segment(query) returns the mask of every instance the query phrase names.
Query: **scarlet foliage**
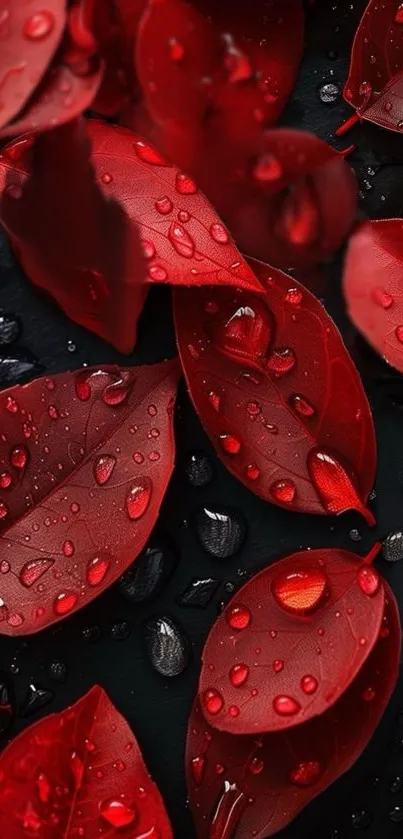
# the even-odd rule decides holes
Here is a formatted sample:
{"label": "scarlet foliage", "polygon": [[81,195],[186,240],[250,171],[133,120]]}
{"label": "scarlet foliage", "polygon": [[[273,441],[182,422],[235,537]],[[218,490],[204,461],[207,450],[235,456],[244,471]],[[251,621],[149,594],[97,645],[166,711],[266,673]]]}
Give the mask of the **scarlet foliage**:
{"label": "scarlet foliage", "polygon": [[345,263],[343,280],[345,296],[350,316],[356,326],[385,360],[399,371],[403,373],[403,219],[388,219],[376,221],[367,221],[357,228],[350,240]]}
{"label": "scarlet foliage", "polygon": [[371,524],[373,517],[365,506],[375,477],[376,453],[372,417],[360,380],[336,328],[320,303],[293,279],[254,260],[248,261],[265,290],[264,298],[224,289],[176,290],[174,304],[178,347],[191,396],[205,429],[228,469],[253,491],[265,499],[290,509],[314,513],[339,513],[352,508],[359,510]]}
{"label": "scarlet foliage", "polygon": [[[280,831],[314,798],[349,768],[366,746],[385,708],[397,678],[400,652],[400,630],[397,603],[386,583],[379,584],[374,595],[382,609],[385,589],[385,610],[380,629],[373,624],[365,636],[355,636],[358,625],[348,627],[353,605],[347,603],[352,593],[333,602],[343,572],[336,570],[338,561],[352,569],[355,562],[357,572],[367,571],[368,595],[356,585],[357,603],[371,598],[369,582],[373,569],[350,553],[329,550],[313,553],[311,573],[321,553],[326,564],[315,567],[328,573],[328,601],[316,606],[324,613],[329,609],[329,625],[324,615],[323,633],[318,633],[316,620],[303,610],[288,616],[288,654],[281,660],[282,633],[287,614],[267,600],[267,581],[275,582],[277,573],[291,572],[287,595],[299,593],[300,605],[314,600],[315,589],[294,576],[297,557],[309,568],[309,551],[290,557],[262,572],[241,590],[212,630],[205,652],[210,665],[210,678],[215,687],[206,693],[202,674],[201,690],[189,719],[186,762],[189,797],[199,839],[226,839],[233,835],[238,839],[263,839]],[[206,705],[217,708],[224,696],[218,691],[224,684],[222,665],[229,666],[225,651],[228,628],[221,634],[219,628],[224,620],[232,620],[232,666],[227,674],[226,699],[236,695],[238,703],[226,706],[228,733],[220,730],[224,718],[206,711]],[[368,646],[361,660],[356,658],[348,679],[344,679],[350,662],[346,653],[343,667],[344,675],[333,673],[331,666],[320,667],[323,653],[342,659],[347,638],[358,646]],[[287,729],[279,730],[273,719],[273,708],[277,707],[279,716],[292,708],[292,697],[310,711],[304,724],[298,712],[282,718],[287,721]],[[246,680],[238,678],[244,663],[243,635],[249,635],[254,651]],[[311,663],[302,652],[308,639],[321,650],[314,666],[318,679],[308,671]],[[239,736],[236,724],[246,713],[253,722],[247,735]],[[272,627],[271,633],[258,631],[266,620]],[[272,708],[264,708],[270,695],[277,692]],[[229,685],[237,679],[239,685],[229,693]],[[224,642],[224,654],[217,642],[219,635]],[[292,696],[281,694],[292,685]],[[323,703],[316,704],[321,692]]]}
{"label": "scarlet foliage", "polygon": [[1,393],[0,406],[3,433],[0,448],[1,523],[0,550],[2,565],[2,595],[0,613],[0,633],[15,635],[33,633],[83,607],[118,578],[143,548],[155,523],[173,467],[174,453],[172,417],[178,374],[176,361],[149,366],[120,369],[115,367],[95,368],[38,379],[23,387],[17,386]]}
{"label": "scarlet foliage", "polygon": [[36,833],[43,839],[74,839],[84,831],[89,838],[98,837],[101,833],[124,829],[127,839],[142,837],[172,839],[172,831],[159,790],[150,777],[137,742],[126,721],[118,712],[102,688],[96,685],[74,705],[59,713],[50,715],[26,730],[5,749],[0,758],[0,820],[4,834],[13,839]]}
{"label": "scarlet foliage", "polygon": [[353,44],[349,74],[344,89],[344,99],[356,109],[358,116],[394,131],[401,131],[403,126],[403,45],[402,38],[403,8],[394,0],[385,0],[381,3],[376,0],[370,0],[366,8],[357,30]]}

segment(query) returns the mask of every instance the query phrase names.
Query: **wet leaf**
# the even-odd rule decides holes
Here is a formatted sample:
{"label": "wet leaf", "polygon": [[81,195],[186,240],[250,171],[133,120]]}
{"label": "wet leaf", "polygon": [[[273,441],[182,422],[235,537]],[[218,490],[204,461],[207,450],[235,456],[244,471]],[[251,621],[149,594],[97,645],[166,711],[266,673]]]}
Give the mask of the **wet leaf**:
{"label": "wet leaf", "polygon": [[263,498],[290,509],[314,513],[339,513],[351,508],[359,510],[371,524],[374,518],[365,506],[374,482],[376,455],[372,417],[359,377],[336,328],[320,303],[291,277],[251,259],[250,264],[265,289],[265,297],[260,297],[227,289],[179,290],[175,291],[175,311],[177,339],[183,367],[192,399],[205,428],[227,468],[250,489]]}
{"label": "wet leaf", "polygon": [[150,777],[133,733],[101,687],[95,686],[74,705],[59,713],[48,716],[19,735],[2,753],[0,763],[0,819],[4,830],[11,836],[38,832],[42,839],[74,839],[84,828],[87,837],[95,837],[106,830],[111,836],[120,834],[122,827],[128,839],[142,836],[172,839],[172,831],[160,793]]}
{"label": "wet leaf", "polygon": [[[286,729],[304,723],[328,710],[340,697],[354,680],[378,638],[384,610],[384,590],[378,574],[370,562],[379,549],[379,544],[366,561],[351,553],[337,549],[304,551],[291,555],[257,574],[237,592],[213,626],[204,648],[199,690],[202,708],[207,720],[217,728],[236,734],[248,734]],[[221,696],[220,707],[210,697]]]}
{"label": "wet leaf", "polygon": [[350,317],[355,325],[370,343],[389,364],[403,373],[403,219],[386,219],[377,221],[368,221],[359,226],[350,239],[344,269],[344,291]]}
{"label": "wet leaf", "polygon": [[0,398],[3,435],[0,449],[1,517],[0,546],[2,573],[0,633],[12,635],[33,633],[69,615],[89,602],[117,579],[141,551],[155,523],[173,466],[174,452],[172,414],[178,371],[176,361],[156,365],[121,369],[116,367],[86,368],[76,373],[64,373],[3,391]]}
{"label": "wet leaf", "polygon": [[400,629],[397,605],[393,594],[385,583],[387,596],[386,615],[387,625],[356,678],[336,704],[326,712],[304,724],[285,731],[266,734],[257,729],[255,735],[237,736],[219,731],[206,723],[197,699],[189,721],[186,761],[189,797],[199,839],[226,839],[233,834],[239,839],[248,839],[252,835],[259,839],[274,835],[292,821],[301,809],[351,767],[366,746],[382,716],[395,684],[398,672],[400,647]]}

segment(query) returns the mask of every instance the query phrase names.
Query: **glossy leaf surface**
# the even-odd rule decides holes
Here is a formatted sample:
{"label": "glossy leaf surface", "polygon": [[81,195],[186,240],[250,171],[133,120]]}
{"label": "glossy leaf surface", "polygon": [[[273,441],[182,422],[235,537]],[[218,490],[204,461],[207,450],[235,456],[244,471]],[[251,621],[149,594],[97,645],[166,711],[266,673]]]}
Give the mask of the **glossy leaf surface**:
{"label": "glossy leaf surface", "polygon": [[351,767],[366,746],[382,716],[395,684],[398,672],[400,648],[400,629],[397,605],[391,591],[387,588],[385,622],[378,641],[354,682],[334,706],[322,715],[303,725],[278,733],[238,736],[218,731],[205,721],[197,699],[189,721],[187,748],[187,772],[189,797],[199,839],[228,839],[233,836],[237,839],[265,839],[281,830],[314,798]]}
{"label": "glossy leaf surface", "polygon": [[[220,729],[235,734],[276,731],[299,725],[327,711],[347,689],[356,676],[377,640],[384,611],[384,591],[377,571],[354,554],[337,549],[320,549],[293,554],[263,570],[237,592],[213,626],[204,649],[200,686],[201,706],[208,722]],[[211,704],[211,695],[222,697],[222,707],[217,713],[217,703]]]}
{"label": "glossy leaf surface", "polygon": [[59,713],[48,716],[26,730],[10,743],[0,757],[0,819],[2,828],[10,839],[36,834],[43,839],[73,839],[84,834],[90,838],[106,833],[109,837],[121,835],[122,831],[130,839],[161,837],[161,839],[172,839],[172,830],[159,792],[149,775],[138,744],[126,721],[118,712],[101,687],[95,686],[74,705]]}
{"label": "glossy leaf surface", "polygon": [[266,265],[250,260],[250,264],[265,289],[265,296],[261,298],[224,289],[182,290],[175,291],[175,314],[178,345],[189,389],[198,414],[220,457],[231,472],[262,498],[290,509],[314,513],[339,513],[351,508],[357,509],[373,524],[373,515],[364,507],[374,482],[376,455],[372,417],[359,377],[336,328],[319,302],[293,279]]}
{"label": "glossy leaf surface", "polygon": [[13,120],[25,105],[46,72],[61,39],[64,29],[66,14],[66,0],[47,0],[45,5],[37,0],[0,0],[0,88],[1,92],[0,129]]}
{"label": "glossy leaf surface", "polygon": [[384,220],[365,222],[356,230],[350,240],[344,268],[344,292],[350,317],[355,325],[370,343],[389,364],[403,373],[403,219],[388,219]]}
{"label": "glossy leaf surface", "polygon": [[154,525],[173,468],[174,454],[172,419],[178,372],[176,361],[156,365],[121,369],[114,367],[86,368],[76,373],[64,373],[1,392],[2,441],[0,448],[0,514],[1,518],[0,551],[2,574],[0,633],[15,635],[35,632],[81,608],[113,583],[133,561],[142,549]]}

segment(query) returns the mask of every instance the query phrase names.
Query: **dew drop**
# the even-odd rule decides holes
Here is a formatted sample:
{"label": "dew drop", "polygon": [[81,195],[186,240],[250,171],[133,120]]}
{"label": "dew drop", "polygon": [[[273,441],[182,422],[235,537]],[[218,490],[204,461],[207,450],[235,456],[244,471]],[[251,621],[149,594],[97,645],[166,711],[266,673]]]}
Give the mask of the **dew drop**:
{"label": "dew drop", "polygon": [[165,196],[155,202],[155,208],[160,215],[167,215],[171,213],[173,209],[173,204],[169,197]]}
{"label": "dew drop", "polygon": [[178,254],[185,258],[193,258],[195,251],[195,244],[193,239],[183,226],[176,222],[171,223],[168,233],[169,240]]}
{"label": "dew drop", "polygon": [[274,659],[272,667],[274,672],[277,673],[282,672],[284,668],[284,661],[279,659]]}
{"label": "dew drop", "polygon": [[257,775],[261,774],[264,769],[264,761],[256,756],[251,759],[251,760],[248,767],[250,772],[255,775]]}
{"label": "dew drop", "polygon": [[295,288],[290,288],[287,292],[284,298],[286,303],[293,305],[300,305],[303,299],[303,294],[301,289]]}
{"label": "dew drop", "polygon": [[36,41],[44,39],[52,32],[55,24],[55,18],[51,12],[44,10],[37,13],[28,18],[23,27],[23,33],[26,39]]}
{"label": "dew drop", "polygon": [[51,404],[48,408],[48,413],[50,418],[54,420],[57,420],[59,416],[59,412],[56,406]]}
{"label": "dew drop", "polygon": [[5,489],[9,488],[12,482],[12,477],[10,473],[6,471],[5,471],[0,474],[0,488]]}
{"label": "dew drop", "polygon": [[117,829],[124,828],[134,823],[137,817],[137,813],[133,806],[129,806],[119,799],[114,798],[110,798],[99,803],[99,811],[102,818],[111,826]]}
{"label": "dew drop", "polygon": [[123,403],[127,398],[129,393],[129,389],[126,382],[122,379],[119,379],[115,382],[106,386],[102,393],[102,400],[109,406],[114,407]]}
{"label": "dew drop", "polygon": [[205,691],[203,698],[203,703],[205,708],[208,713],[214,716],[218,714],[222,709],[224,705],[224,701],[222,696],[220,692],[215,689],[209,689]]}
{"label": "dew drop", "polygon": [[221,448],[228,454],[233,455],[237,455],[241,448],[241,443],[239,439],[232,434],[222,433],[219,437]]}
{"label": "dew drop", "polygon": [[159,265],[152,265],[148,270],[148,275],[151,280],[157,282],[166,282],[168,275],[166,270],[163,266]]}
{"label": "dew drop", "polygon": [[220,406],[221,400],[220,396],[213,391],[210,391],[207,398],[210,404],[217,413],[220,411]]}
{"label": "dew drop", "polygon": [[322,769],[321,764],[317,761],[300,762],[298,766],[291,770],[289,777],[291,782],[300,787],[307,787],[312,785],[317,782],[322,773]]}
{"label": "dew drop", "polygon": [[75,383],[75,391],[77,396],[80,400],[85,402],[89,400],[91,396],[91,388],[88,377],[87,373],[80,373],[76,376]]}
{"label": "dew drop", "polygon": [[239,631],[243,630],[249,627],[252,617],[250,609],[242,604],[231,606],[226,614],[226,620],[231,629]]}
{"label": "dew drop", "polygon": [[403,24],[403,4],[400,4],[397,9],[395,15],[394,20],[396,24]]}
{"label": "dew drop", "polygon": [[189,195],[197,193],[198,189],[194,181],[187,175],[179,172],[176,176],[175,186],[177,191],[181,194],[185,195]]}
{"label": "dew drop", "polygon": [[218,223],[213,223],[210,227],[210,232],[212,239],[216,242],[220,244],[228,244],[229,240],[229,235],[226,229],[222,224]]}
{"label": "dew drop", "polygon": [[270,487],[270,491],[273,497],[277,502],[281,503],[288,504],[292,503],[295,498],[296,494],[296,489],[295,485],[293,481],[289,479],[285,479],[274,482]]}
{"label": "dew drop", "polygon": [[26,466],[28,459],[28,452],[25,446],[21,445],[22,446],[16,446],[11,450],[10,457],[10,462],[13,467],[22,471]]}
{"label": "dew drop", "polygon": [[151,501],[152,489],[152,485],[150,479],[146,478],[141,479],[134,485],[130,489],[126,499],[126,508],[129,518],[134,521],[140,519],[145,513]]}
{"label": "dew drop", "polygon": [[364,594],[370,597],[374,596],[378,591],[380,587],[380,579],[378,574],[374,567],[364,565],[359,570],[357,576],[358,583]]}
{"label": "dew drop", "polygon": [[156,149],[150,144],[144,140],[135,140],[134,146],[137,156],[141,161],[152,165],[161,166],[166,166],[168,165],[166,161]]}
{"label": "dew drop", "polygon": [[249,667],[245,664],[241,663],[233,666],[229,673],[229,677],[231,684],[235,687],[240,687],[245,684],[248,678],[249,674]]}
{"label": "dew drop", "polygon": [[260,474],[260,470],[258,466],[255,464],[248,464],[245,469],[245,473],[247,478],[250,480],[255,481],[259,478]]}
{"label": "dew drop", "polygon": [[48,778],[43,772],[39,772],[36,779],[36,791],[39,801],[44,804],[47,804],[49,801],[51,793],[51,786]]}
{"label": "dew drop", "polygon": [[292,349],[285,347],[287,348],[274,348],[267,362],[267,368],[273,372],[277,376],[282,376],[294,369],[296,362],[295,354]]}
{"label": "dew drop", "polygon": [[272,581],[272,590],[274,598],[281,607],[296,614],[301,615],[308,614],[316,610],[323,600],[326,591],[327,581],[325,574],[318,569],[313,568],[279,575]]}
{"label": "dew drop", "polygon": [[60,593],[56,598],[53,604],[53,609],[56,615],[63,615],[67,614],[73,610],[76,604],[78,599],[78,595],[72,591]]}
{"label": "dew drop", "polygon": [[283,717],[293,716],[297,714],[301,707],[299,703],[292,697],[285,695],[279,695],[274,698],[273,703],[273,708],[276,713]]}
{"label": "dew drop", "polygon": [[94,466],[94,474],[96,481],[98,485],[102,486],[107,483],[107,482],[111,476],[116,464],[116,457],[109,455],[102,455],[95,461]]}
{"label": "dew drop", "polygon": [[261,182],[270,183],[275,182],[282,178],[284,173],[283,168],[279,160],[271,154],[267,153],[259,157],[253,169],[253,177]]}
{"label": "dew drop", "polygon": [[202,782],[204,777],[206,761],[204,756],[198,756],[192,760],[191,767],[192,775],[196,784],[199,786]]}
{"label": "dew drop", "polygon": [[363,700],[367,702],[371,701],[375,698],[376,694],[375,690],[371,687],[367,687],[364,691],[362,695]]}
{"label": "dew drop", "polygon": [[214,341],[220,350],[227,355],[249,361],[257,361],[267,356],[272,338],[273,330],[273,318],[270,312],[262,302],[250,298],[250,305],[235,305],[226,315],[223,319],[218,318],[213,326],[212,335]]}
{"label": "dew drop", "polygon": [[2,501],[0,501],[0,521],[5,519],[7,516],[9,511],[7,505]]}
{"label": "dew drop", "polygon": [[304,675],[301,680],[301,688],[304,693],[308,695],[311,695],[315,693],[318,687],[318,681],[314,676],[310,675]]}
{"label": "dew drop", "polygon": [[289,402],[291,406],[300,416],[307,417],[311,417],[316,413],[316,409],[300,394],[296,394],[289,397]]}
{"label": "dew drop", "polygon": [[73,751],[70,757],[70,766],[75,783],[77,790],[81,785],[83,779],[84,771],[84,764],[77,752]]}
{"label": "dew drop", "polygon": [[402,325],[398,325],[400,326],[397,326],[395,332],[397,340],[401,343],[403,343],[403,327]]}
{"label": "dew drop", "polygon": [[66,540],[63,544],[63,554],[68,558],[74,555],[75,549],[74,543],[70,540]]}
{"label": "dew drop", "polygon": [[104,556],[100,555],[89,560],[86,574],[87,582],[92,586],[97,586],[103,582],[110,567],[110,559]]}
{"label": "dew drop", "polygon": [[14,398],[9,396],[6,399],[6,410],[11,413],[14,414],[18,412],[19,408],[18,404]]}
{"label": "dew drop", "polygon": [[29,588],[37,582],[54,564],[54,560],[46,558],[38,558],[38,559],[30,561],[24,564],[20,571],[19,578],[23,586]]}
{"label": "dew drop", "polygon": [[379,306],[386,310],[388,310],[393,305],[394,301],[393,296],[389,293],[382,287],[378,287],[373,290],[372,294],[372,298],[375,304]]}
{"label": "dew drop", "polygon": [[156,253],[156,250],[154,245],[151,241],[147,240],[143,240],[142,243],[142,247],[144,256],[146,259],[150,259],[154,257]]}

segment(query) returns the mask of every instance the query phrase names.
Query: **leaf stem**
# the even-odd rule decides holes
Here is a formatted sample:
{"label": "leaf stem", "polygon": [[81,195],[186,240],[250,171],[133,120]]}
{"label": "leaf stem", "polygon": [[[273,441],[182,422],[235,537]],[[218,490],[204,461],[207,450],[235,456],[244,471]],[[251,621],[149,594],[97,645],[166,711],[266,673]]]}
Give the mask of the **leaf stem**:
{"label": "leaf stem", "polygon": [[382,543],[378,542],[373,545],[368,554],[363,558],[363,562],[368,565],[371,565],[379,553],[382,548]]}
{"label": "leaf stem", "polygon": [[336,129],[335,134],[338,137],[342,136],[346,133],[355,125],[360,121],[360,117],[355,113],[345,121]]}

